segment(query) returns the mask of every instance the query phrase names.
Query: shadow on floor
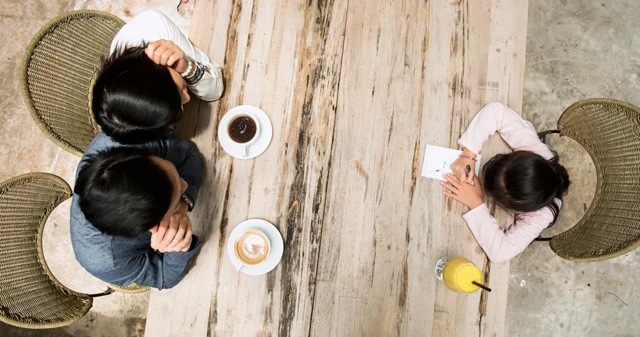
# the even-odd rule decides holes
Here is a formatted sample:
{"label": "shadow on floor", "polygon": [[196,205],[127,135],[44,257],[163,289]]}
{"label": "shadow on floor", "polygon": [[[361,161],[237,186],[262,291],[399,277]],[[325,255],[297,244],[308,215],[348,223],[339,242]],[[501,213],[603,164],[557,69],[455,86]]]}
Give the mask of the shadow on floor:
{"label": "shadow on floor", "polygon": [[139,337],[144,336],[144,329],[146,320],[141,318],[131,318],[113,317],[106,316],[95,312],[90,312],[77,322],[69,326],[58,328],[42,330],[37,330],[18,328],[0,322],[0,336],[15,337],[81,337],[104,336],[116,336]]}

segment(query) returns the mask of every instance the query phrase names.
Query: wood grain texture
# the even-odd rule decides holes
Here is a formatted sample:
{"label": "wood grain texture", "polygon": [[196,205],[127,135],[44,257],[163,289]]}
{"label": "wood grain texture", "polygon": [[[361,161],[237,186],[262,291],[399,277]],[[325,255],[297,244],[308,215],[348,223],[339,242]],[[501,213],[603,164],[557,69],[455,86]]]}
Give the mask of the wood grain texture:
{"label": "wood grain texture", "polygon": [[[174,289],[152,293],[145,335],[151,336],[503,336],[509,264],[489,264],[461,217],[465,207],[443,197],[438,183],[418,176],[426,144],[453,147],[475,113],[487,102],[500,101],[519,112],[522,102],[528,0],[387,1],[377,0],[290,1],[244,0],[229,1],[197,0],[190,39],[224,67],[226,90],[220,102],[190,102],[178,134],[191,138],[203,154],[207,164],[204,183],[192,219],[196,231],[206,242],[188,277]],[[226,256],[226,239],[238,222],[255,217],[273,222],[282,232],[286,247],[282,263],[269,275],[253,277],[237,273]],[[226,155],[217,142],[217,124],[227,110],[242,103],[259,106],[270,116],[275,133],[268,151],[252,161],[235,160]],[[432,275],[435,262],[442,256],[466,256],[483,269],[494,291],[489,294],[458,295],[449,291]],[[491,139],[483,149],[484,158],[508,150],[499,139]],[[499,223],[510,224],[509,215],[498,212]]]}

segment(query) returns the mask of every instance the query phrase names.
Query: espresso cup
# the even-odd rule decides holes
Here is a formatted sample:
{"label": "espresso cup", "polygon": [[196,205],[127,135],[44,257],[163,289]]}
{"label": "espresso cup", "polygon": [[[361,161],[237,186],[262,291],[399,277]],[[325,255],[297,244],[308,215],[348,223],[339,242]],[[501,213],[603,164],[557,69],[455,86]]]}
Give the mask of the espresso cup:
{"label": "espresso cup", "polygon": [[243,265],[252,266],[258,265],[267,259],[270,251],[270,242],[266,235],[262,231],[255,229],[249,229],[240,234],[234,243],[234,254]]}
{"label": "espresso cup", "polygon": [[248,148],[259,139],[261,129],[259,121],[254,115],[243,111],[236,111],[238,112],[233,112],[229,119],[229,122],[226,129],[227,135],[230,140],[237,145],[241,146],[243,150],[242,155],[247,158],[248,154]]}

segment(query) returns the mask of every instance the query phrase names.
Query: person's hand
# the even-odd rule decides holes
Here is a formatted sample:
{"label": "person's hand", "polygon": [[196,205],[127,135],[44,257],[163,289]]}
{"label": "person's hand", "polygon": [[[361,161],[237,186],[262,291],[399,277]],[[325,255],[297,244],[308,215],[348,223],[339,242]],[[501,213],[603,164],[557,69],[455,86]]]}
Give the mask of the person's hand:
{"label": "person's hand", "polygon": [[[475,176],[475,168],[476,162],[470,159],[462,157],[459,157],[451,166],[453,173],[458,181],[470,183],[472,182]],[[472,158],[476,158],[476,154],[466,149],[465,148],[461,154]],[[467,177],[467,164],[471,168]]]}
{"label": "person's hand", "polygon": [[151,239],[151,247],[156,250],[162,253],[175,252],[184,252],[188,251],[191,245],[192,237],[192,226],[191,221],[187,213],[188,207],[185,202],[181,202],[179,209],[169,216],[167,216],[155,227],[151,230],[152,234]]}
{"label": "person's hand", "polygon": [[457,179],[454,175],[449,174],[445,174],[444,177],[449,183],[440,182],[444,189],[443,194],[448,197],[454,199],[472,209],[476,208],[484,203],[482,190],[478,179],[475,175],[473,178],[472,183],[462,182]]}
{"label": "person's hand", "polygon": [[145,53],[154,63],[175,69],[178,73],[182,73],[186,71],[188,67],[188,63],[184,51],[178,46],[171,41],[165,40],[157,40],[147,46]]}

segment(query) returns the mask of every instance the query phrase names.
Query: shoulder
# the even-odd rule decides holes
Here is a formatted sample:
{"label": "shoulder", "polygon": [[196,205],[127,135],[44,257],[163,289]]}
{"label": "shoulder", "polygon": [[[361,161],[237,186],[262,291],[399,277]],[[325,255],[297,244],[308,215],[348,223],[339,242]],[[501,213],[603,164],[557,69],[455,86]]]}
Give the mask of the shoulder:
{"label": "shoulder", "polygon": [[76,258],[81,265],[89,271],[98,270],[106,268],[113,268],[114,262],[112,244],[112,237],[102,233],[96,228],[85,218],[78,205],[77,197],[74,196],[72,202],[70,224],[70,230],[72,245]]}
{"label": "shoulder", "polygon": [[114,38],[111,45],[110,53],[112,53],[120,46],[137,46],[153,42],[162,38],[162,30],[166,28],[170,23],[169,17],[157,11],[149,10],[137,15],[121,28]]}
{"label": "shoulder", "polygon": [[83,157],[83,158],[87,156],[98,152],[107,148],[118,146],[121,144],[115,141],[104,133],[100,132],[92,141],[87,148]]}
{"label": "shoulder", "polygon": [[487,103],[483,108],[490,109],[508,109],[505,105],[499,102],[489,102],[491,103]]}
{"label": "shoulder", "polygon": [[[539,227],[545,228],[549,226],[553,222],[554,218],[554,214],[550,207],[544,207],[534,212],[524,213],[520,215],[521,220],[524,224]],[[554,199],[554,201],[559,208],[563,207],[562,206],[562,201],[559,199]]]}
{"label": "shoulder", "polygon": [[106,149],[117,146],[121,146],[120,144],[112,139],[102,132],[100,132],[92,141],[87,148],[84,153],[77,167],[76,172],[76,179],[79,172],[84,165],[88,157]]}

